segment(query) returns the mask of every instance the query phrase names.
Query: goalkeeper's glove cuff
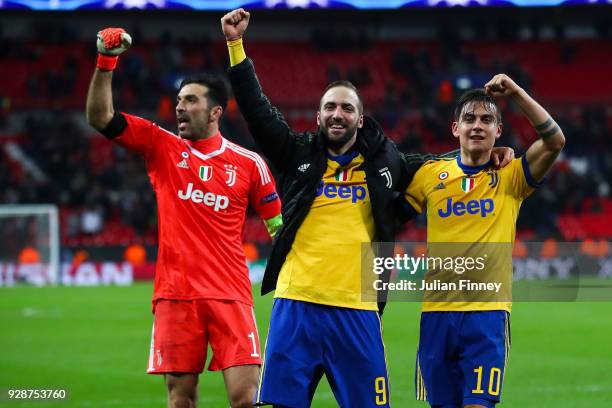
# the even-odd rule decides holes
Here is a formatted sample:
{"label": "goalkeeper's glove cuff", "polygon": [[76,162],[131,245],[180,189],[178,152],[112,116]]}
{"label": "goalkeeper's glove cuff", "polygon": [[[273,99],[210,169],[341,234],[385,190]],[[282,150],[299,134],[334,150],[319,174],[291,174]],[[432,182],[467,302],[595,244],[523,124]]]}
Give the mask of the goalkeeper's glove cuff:
{"label": "goalkeeper's glove cuff", "polygon": [[100,70],[103,71],[112,71],[116,68],[118,60],[118,56],[114,56],[106,55],[99,53],[98,54],[96,67]]}

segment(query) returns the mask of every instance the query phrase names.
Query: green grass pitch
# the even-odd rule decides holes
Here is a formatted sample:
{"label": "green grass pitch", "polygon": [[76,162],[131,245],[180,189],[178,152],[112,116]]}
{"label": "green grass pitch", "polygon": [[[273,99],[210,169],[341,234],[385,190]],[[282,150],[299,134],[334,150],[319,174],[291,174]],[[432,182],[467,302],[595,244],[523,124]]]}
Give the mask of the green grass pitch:
{"label": "green grass pitch", "polygon": [[[147,363],[152,319],[150,311],[151,284],[137,284],[130,287],[97,287],[93,288],[47,287],[42,288],[22,287],[0,289],[0,407],[165,407],[165,392],[162,377],[145,375]],[[512,335],[513,345],[505,380],[501,407],[609,407],[612,400],[612,303],[599,302],[557,303],[515,303],[512,318]],[[393,407],[426,407],[414,400],[413,385],[414,356],[418,333],[419,306],[413,303],[392,303],[387,308],[384,318]],[[68,390],[69,400],[52,403],[7,401],[7,388],[62,388]],[[220,373],[205,372],[200,379],[200,407],[228,407]],[[260,335],[266,335],[272,298],[255,296]],[[337,407],[326,381],[322,379],[313,407]]]}

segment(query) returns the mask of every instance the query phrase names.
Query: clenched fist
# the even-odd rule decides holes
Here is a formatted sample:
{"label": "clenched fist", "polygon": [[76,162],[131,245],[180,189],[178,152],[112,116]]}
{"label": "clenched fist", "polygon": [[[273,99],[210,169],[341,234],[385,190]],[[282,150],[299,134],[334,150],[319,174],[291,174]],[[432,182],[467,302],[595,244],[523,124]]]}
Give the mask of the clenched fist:
{"label": "clenched fist", "polygon": [[102,30],[97,33],[97,42],[98,56],[96,66],[102,71],[112,71],[117,67],[118,56],[128,49],[132,44],[131,36],[123,29],[110,27]]}
{"label": "clenched fist", "polygon": [[242,37],[249,23],[250,13],[242,8],[238,8],[224,15],[221,19],[221,24],[223,32],[227,41],[237,40]]}
{"label": "clenched fist", "polygon": [[99,53],[112,56],[118,56],[131,46],[132,42],[131,36],[121,28],[107,28],[97,33],[97,48]]}
{"label": "clenched fist", "polygon": [[521,89],[510,77],[505,74],[497,74],[488,82],[484,86],[486,93],[494,98],[512,96],[518,93]]}

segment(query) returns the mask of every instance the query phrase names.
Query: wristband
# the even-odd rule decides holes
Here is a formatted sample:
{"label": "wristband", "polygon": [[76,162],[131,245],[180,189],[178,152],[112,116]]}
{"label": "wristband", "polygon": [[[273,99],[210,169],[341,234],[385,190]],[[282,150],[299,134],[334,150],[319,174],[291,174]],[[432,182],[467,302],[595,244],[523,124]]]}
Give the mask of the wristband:
{"label": "wristband", "polygon": [[232,67],[239,64],[246,59],[246,54],[243,45],[242,37],[234,40],[227,41],[227,45],[229,53],[230,61],[230,66]]}
{"label": "wristband", "polygon": [[110,56],[98,53],[97,62],[96,67],[102,71],[112,71],[116,68],[118,59],[118,56]]}

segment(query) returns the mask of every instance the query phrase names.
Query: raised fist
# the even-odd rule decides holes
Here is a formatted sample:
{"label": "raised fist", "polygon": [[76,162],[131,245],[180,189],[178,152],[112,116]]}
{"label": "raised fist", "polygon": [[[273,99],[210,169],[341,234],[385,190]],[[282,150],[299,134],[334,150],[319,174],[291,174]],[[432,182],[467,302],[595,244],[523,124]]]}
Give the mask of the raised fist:
{"label": "raised fist", "polygon": [[118,56],[130,47],[132,43],[131,36],[121,28],[107,28],[97,33],[97,48],[99,53],[108,56]]}
{"label": "raised fist", "polygon": [[485,91],[494,98],[502,97],[511,96],[515,94],[521,89],[510,77],[505,74],[497,74],[489,81],[484,85]]}
{"label": "raised fist", "polygon": [[249,23],[250,13],[243,9],[239,8],[232,11],[224,15],[221,19],[221,23],[223,32],[227,41],[230,41],[238,39],[242,37]]}

